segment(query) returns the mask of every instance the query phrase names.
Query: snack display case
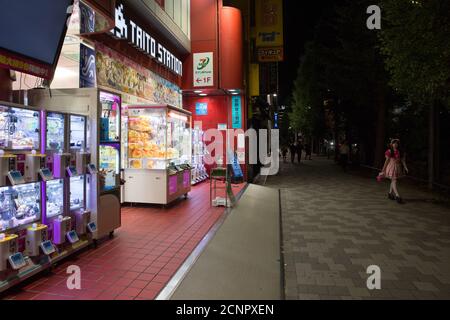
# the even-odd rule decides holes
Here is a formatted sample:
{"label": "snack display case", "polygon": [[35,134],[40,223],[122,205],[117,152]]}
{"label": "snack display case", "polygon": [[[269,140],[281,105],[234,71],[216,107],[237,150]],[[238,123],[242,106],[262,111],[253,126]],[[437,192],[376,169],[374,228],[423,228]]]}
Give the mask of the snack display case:
{"label": "snack display case", "polygon": [[125,179],[127,182],[124,188],[124,202],[136,203],[168,204],[183,195],[187,196],[191,186],[192,139],[191,134],[191,116],[190,112],[175,107],[150,105],[151,106],[129,106],[123,115],[128,123],[127,129],[123,133],[127,138],[124,148]]}
{"label": "snack display case", "polygon": [[39,131],[40,125],[40,116],[38,111],[8,106],[0,105],[0,148],[10,150],[38,150],[40,146],[40,135]]}
{"label": "snack display case", "polygon": [[207,179],[208,177],[207,171],[204,162],[205,157],[207,150],[203,139],[204,135],[203,131],[196,127],[192,131],[192,184],[194,185],[203,181]]}
{"label": "snack display case", "polygon": [[53,218],[60,215],[64,215],[64,179],[56,179],[45,182],[46,192],[46,202],[45,206],[46,210],[46,222]]}
{"label": "snack display case", "polygon": [[30,184],[25,184],[0,188],[0,233],[8,230],[20,228],[39,221],[41,216],[41,209],[40,205],[41,193],[40,183],[28,183]]}

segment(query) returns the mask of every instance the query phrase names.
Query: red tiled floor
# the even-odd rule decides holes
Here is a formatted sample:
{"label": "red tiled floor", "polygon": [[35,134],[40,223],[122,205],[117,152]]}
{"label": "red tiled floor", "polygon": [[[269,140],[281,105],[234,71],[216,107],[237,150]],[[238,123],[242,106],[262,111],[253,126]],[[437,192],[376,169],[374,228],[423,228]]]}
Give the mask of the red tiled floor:
{"label": "red tiled floor", "polygon": [[[33,282],[5,294],[2,299],[45,300],[65,300],[69,299],[88,300],[130,300],[134,299],[145,300],[154,299],[170,280],[183,263],[223,213],[225,209],[211,207],[209,203],[209,183],[203,183],[193,188],[187,200],[181,200],[165,209],[158,206],[146,207],[123,207],[122,212],[122,227],[116,231],[114,239],[103,242],[95,249],[90,249],[70,258],[52,270],[53,275],[36,278]],[[82,290],[68,290],[66,284],[67,277],[66,270],[69,265],[77,265],[81,268]],[[233,191],[236,195],[244,186],[233,186]]]}

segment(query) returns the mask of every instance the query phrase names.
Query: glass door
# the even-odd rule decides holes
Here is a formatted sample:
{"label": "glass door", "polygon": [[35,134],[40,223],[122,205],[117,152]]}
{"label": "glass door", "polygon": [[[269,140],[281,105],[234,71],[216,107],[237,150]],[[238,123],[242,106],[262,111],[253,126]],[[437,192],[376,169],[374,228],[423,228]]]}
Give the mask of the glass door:
{"label": "glass door", "polygon": [[101,106],[100,123],[100,143],[108,143],[113,142],[120,143],[120,105],[121,101],[119,96],[110,93],[104,92],[100,92],[100,102]]}
{"label": "glass door", "polygon": [[64,214],[64,179],[59,179],[46,182],[46,215],[47,219],[53,218],[53,217]]}
{"label": "glass door", "polygon": [[65,117],[62,113],[58,113],[48,112],[46,120],[47,132],[46,151],[51,151],[56,152],[60,151],[65,152]]}
{"label": "glass door", "polygon": [[109,145],[100,145],[100,152],[99,161],[100,171],[102,178],[100,182],[101,191],[108,191],[113,190],[119,187],[120,181],[119,177],[120,171],[120,144],[113,144]]}
{"label": "glass door", "polygon": [[86,149],[86,117],[82,116],[72,115],[70,115],[70,148],[71,150],[75,150]]}
{"label": "glass door", "polygon": [[75,177],[71,177],[70,180],[70,210],[72,211],[80,209],[85,208],[85,198],[84,194],[85,180],[85,176],[77,176]]}

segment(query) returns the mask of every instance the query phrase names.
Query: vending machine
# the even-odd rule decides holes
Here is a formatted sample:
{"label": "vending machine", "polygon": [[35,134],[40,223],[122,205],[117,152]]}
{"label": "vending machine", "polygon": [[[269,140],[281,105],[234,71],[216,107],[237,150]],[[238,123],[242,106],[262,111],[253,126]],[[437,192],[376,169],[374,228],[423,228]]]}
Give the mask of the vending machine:
{"label": "vending machine", "polygon": [[66,242],[66,235],[71,229],[72,220],[68,213],[68,206],[67,199],[69,192],[69,188],[68,175],[67,171],[70,166],[70,153],[67,152],[68,148],[67,135],[68,122],[67,115],[61,112],[49,111],[45,111],[43,114],[42,126],[43,130],[42,139],[42,153],[46,153],[46,165],[50,170],[50,174],[43,182],[44,192],[45,196],[43,200],[44,214],[43,220],[49,227],[49,234],[54,244],[61,245]]}
{"label": "vending machine", "polygon": [[[95,224],[93,238],[97,239],[110,235],[121,226],[121,172],[121,129],[121,95],[96,88],[84,88],[82,89],[54,89],[50,97],[49,92],[41,90],[28,90],[29,103],[35,105],[45,105],[49,110],[67,113],[74,113],[74,118],[70,119],[71,126],[70,151],[72,155],[79,153],[84,160],[78,161],[79,165],[71,163],[75,168],[76,175],[83,175],[79,167],[85,167],[84,163],[88,163],[88,170],[85,175],[86,187],[84,203],[91,216],[90,221]],[[83,151],[83,147],[82,118],[75,118],[76,115],[85,117],[86,134],[84,134],[86,143]],[[84,152],[90,154],[90,160],[88,155],[82,155]]]}
{"label": "vending machine", "polygon": [[91,176],[88,171],[89,165],[91,165],[91,154],[87,145],[86,146],[87,134],[87,116],[70,114],[69,118],[70,122],[70,151],[75,167],[74,176],[70,177],[70,185],[69,208],[71,216],[74,218],[76,228],[75,229],[78,235],[83,235],[90,232],[88,228],[91,222],[91,212],[88,208],[87,200],[87,196],[89,193],[89,188]]}
{"label": "vending machine", "polygon": [[40,182],[42,178],[48,175],[45,163],[45,156],[40,153],[42,112],[36,108],[6,103],[0,103],[0,236],[1,240],[0,259],[1,268],[5,267],[4,262],[8,259],[5,255],[14,253],[14,257],[9,260],[9,266],[16,270],[21,264],[20,255],[24,253],[29,256],[35,256],[40,254],[39,247],[47,239],[46,232],[46,226],[41,223],[42,214],[42,205],[41,201],[44,190]]}

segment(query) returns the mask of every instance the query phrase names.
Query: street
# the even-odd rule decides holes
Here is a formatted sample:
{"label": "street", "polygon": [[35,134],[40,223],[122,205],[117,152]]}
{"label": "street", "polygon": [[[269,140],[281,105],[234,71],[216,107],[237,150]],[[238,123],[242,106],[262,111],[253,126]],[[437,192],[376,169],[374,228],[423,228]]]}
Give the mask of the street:
{"label": "street", "polygon": [[[448,207],[435,201],[433,194],[400,180],[399,189],[407,204],[401,205],[387,199],[388,182],[378,183],[375,179],[354,170],[344,173],[341,168],[325,158],[313,158],[312,162],[303,160],[301,165],[288,163],[282,164],[279,175],[268,177],[265,186],[281,189],[285,273],[285,299],[450,299],[450,211]],[[366,271],[371,264],[381,268],[381,290],[368,290],[366,282],[370,275]]]}

